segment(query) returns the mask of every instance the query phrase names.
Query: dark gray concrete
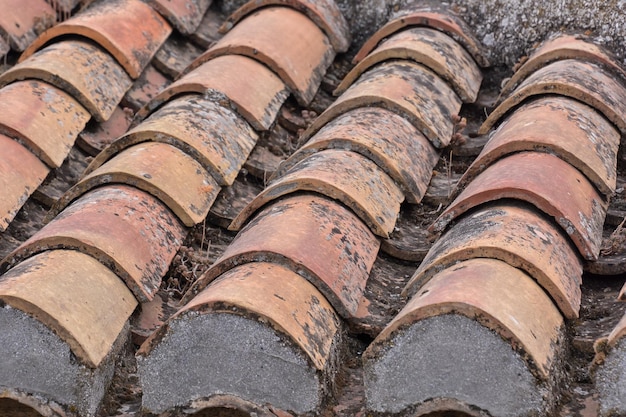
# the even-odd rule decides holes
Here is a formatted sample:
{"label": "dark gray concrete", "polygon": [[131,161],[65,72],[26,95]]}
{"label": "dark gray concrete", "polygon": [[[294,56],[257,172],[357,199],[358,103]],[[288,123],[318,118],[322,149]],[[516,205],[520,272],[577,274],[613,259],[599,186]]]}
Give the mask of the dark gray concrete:
{"label": "dark gray concrete", "polygon": [[602,416],[619,416],[626,415],[626,341],[623,337],[609,352],[606,357],[603,364],[598,368],[595,375],[597,388],[599,393],[599,398],[601,413]]}

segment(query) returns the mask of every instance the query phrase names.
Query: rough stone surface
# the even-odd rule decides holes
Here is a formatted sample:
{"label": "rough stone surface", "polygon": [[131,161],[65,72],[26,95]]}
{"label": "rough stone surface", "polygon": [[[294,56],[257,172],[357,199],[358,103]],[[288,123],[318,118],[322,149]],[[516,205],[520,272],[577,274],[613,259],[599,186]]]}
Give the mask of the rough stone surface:
{"label": "rough stone surface", "polygon": [[437,398],[455,398],[471,406],[488,411],[490,415],[503,417],[518,416],[545,415],[544,387],[532,376],[521,357],[499,336],[473,320],[460,315],[444,315],[421,320],[398,334],[390,340],[390,345],[364,364],[366,398],[368,408],[376,411],[397,413],[412,406]]}
{"label": "rough stone surface", "polygon": [[626,398],[626,339],[621,339],[607,356],[602,366],[598,369],[596,377],[596,383],[600,397],[600,405],[601,415],[606,416],[626,415],[626,404],[623,398]]}

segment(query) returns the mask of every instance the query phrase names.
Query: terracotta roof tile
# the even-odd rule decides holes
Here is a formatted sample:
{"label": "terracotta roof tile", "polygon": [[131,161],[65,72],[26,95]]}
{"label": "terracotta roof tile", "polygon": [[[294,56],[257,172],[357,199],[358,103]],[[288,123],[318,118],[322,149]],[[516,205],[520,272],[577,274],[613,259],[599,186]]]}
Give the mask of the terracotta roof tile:
{"label": "terracotta roof tile", "polygon": [[274,176],[279,177],[305,158],[317,152],[327,149],[342,149],[359,153],[373,161],[400,185],[408,202],[417,203],[421,201],[432,175],[432,170],[440,157],[428,140],[410,123],[402,117],[390,111],[376,107],[364,107],[349,111],[332,120],[323,127],[292,155],[282,163]]}
{"label": "terracotta roof tile", "polygon": [[65,36],[78,36],[87,38],[101,46],[112,55],[134,80],[138,77],[171,32],[171,27],[151,7],[139,0],[109,0],[105,1],[97,1],[71,18],[52,27],[40,36],[25,50],[20,59],[22,62],[45,45]]}
{"label": "terracotta roof tile", "polygon": [[[93,44],[81,41],[71,40],[65,40],[46,47],[0,75],[0,87],[15,81],[25,79],[38,79],[51,84],[65,91],[71,95],[80,103],[99,121],[106,121],[110,116],[132,83],[130,78],[113,58]],[[106,91],[102,89],[103,84],[107,86]]]}
{"label": "terracotta roof tile", "polygon": [[219,191],[219,186],[206,170],[195,160],[177,148],[165,143],[155,142],[145,142],[126,149],[89,174],[65,193],[49,211],[48,219],[53,218],[71,202],[93,188],[109,183],[119,183],[132,185],[153,195],[166,204],[186,226],[190,227],[202,221],[207,214]]}
{"label": "terracotta roof tile", "polygon": [[348,25],[343,15],[334,0],[320,0],[316,1],[310,0],[253,0],[246,3],[239,8],[230,16],[225,21],[220,30],[224,34],[240,21],[263,7],[274,6],[284,6],[291,7],[306,15],[310,19],[315,22],[328,38],[336,53],[346,52],[350,46],[351,40],[351,36]]}
{"label": "terracotta roof tile", "polygon": [[111,349],[137,304],[132,294],[124,284],[116,275],[90,256],[69,250],[57,250],[42,253],[26,260],[4,274],[0,283],[0,299],[12,307],[30,314],[55,331],[71,348],[73,353],[86,365],[93,368],[98,366]]}
{"label": "terracotta roof tile", "polygon": [[213,0],[149,0],[149,4],[175,27],[181,33],[185,35],[190,35],[197,29],[201,22],[204,15],[207,11]]}
{"label": "terracotta roof tile", "polygon": [[129,108],[136,112],[144,106],[160,93],[165,88],[171,84],[170,80],[153,66],[150,63],[144,70],[138,79],[135,81],[122,100],[121,105]]}
{"label": "terracotta roof tile", "polygon": [[3,11],[0,17],[0,37],[6,39],[11,48],[20,52],[27,48],[35,39],[39,34],[56,23],[56,15],[54,10],[45,0],[1,0],[0,5]]}
{"label": "terracotta roof tile", "polygon": [[0,89],[0,132],[17,139],[51,168],[58,168],[67,156],[79,133],[90,119],[90,114],[76,101],[68,94],[47,83],[33,80],[15,82]]}
{"label": "terracotta roof tile", "polygon": [[448,85],[435,74],[422,65],[409,61],[392,61],[382,63],[366,72],[323,113],[319,116],[303,134],[303,138],[309,138],[333,119],[346,112],[360,107],[377,106],[390,110],[406,118],[417,128],[438,148],[447,146],[452,138],[453,131],[452,116],[457,114],[461,106],[461,100]]}
{"label": "terracotta roof tile", "polygon": [[73,249],[94,257],[124,280],[139,301],[144,302],[152,299],[176,252],[186,234],[186,230],[170,210],[155,198],[135,188],[121,185],[108,185],[83,195],[2,261],[1,269],[6,270],[36,253],[54,249]]}
{"label": "terracotta roof tile", "polygon": [[201,55],[204,50],[188,40],[178,33],[174,32],[156,53],[152,63],[159,71],[173,79],[179,77],[184,71],[197,57]]}
{"label": "terracotta roof tile", "polygon": [[[349,210],[337,203],[320,196],[310,195],[295,195],[269,205],[253,218],[210,269],[194,285],[185,296],[185,302],[189,300],[219,275],[239,264],[260,261],[269,261],[284,264],[313,283],[343,317],[350,317],[355,312],[379,248],[379,242],[366,225]],[[311,251],[310,247],[316,247],[317,251]]]}
{"label": "terracotta roof tile", "polygon": [[195,32],[188,37],[197,45],[205,49],[209,48],[218,40],[223,36],[219,32],[219,28],[223,20],[223,18],[220,13],[212,8],[210,8],[205,14],[201,22]]}
{"label": "terracotta roof tile", "polygon": [[[290,8],[282,7],[273,7],[263,9],[241,21],[212,47],[198,58],[186,70],[191,71],[207,61],[219,56],[234,54],[244,55],[263,63],[275,72],[290,89],[300,104],[305,105],[310,103],[319,87],[323,76],[335,56],[334,51],[322,31],[306,16]],[[299,42],[292,42],[291,39],[299,39]],[[308,45],[304,49],[299,45]]]}
{"label": "terracotta roof tile", "polygon": [[224,101],[240,114],[257,130],[267,130],[274,123],[277,113],[289,94],[284,84],[279,78],[263,65],[249,58],[235,55],[227,55],[211,59],[166,88],[137,113],[136,119],[140,120],[174,96],[189,93],[197,93],[212,97],[219,101]]}
{"label": "terracotta roof tile", "polygon": [[343,80],[333,94],[337,95],[343,93],[358,77],[368,69],[381,62],[396,59],[409,59],[424,65],[448,82],[459,96],[463,102],[470,103],[475,101],[482,81],[482,74],[479,68],[465,49],[453,39],[445,34],[433,29],[420,27],[414,27],[395,33],[388,38],[381,42],[379,46],[357,64]]}
{"label": "terracotta roof tile", "polygon": [[86,153],[92,156],[96,156],[107,146],[113,142],[127,131],[131,123],[132,116],[128,110],[121,107],[117,106],[107,121],[99,123],[93,119],[78,136],[76,143],[77,146]]}

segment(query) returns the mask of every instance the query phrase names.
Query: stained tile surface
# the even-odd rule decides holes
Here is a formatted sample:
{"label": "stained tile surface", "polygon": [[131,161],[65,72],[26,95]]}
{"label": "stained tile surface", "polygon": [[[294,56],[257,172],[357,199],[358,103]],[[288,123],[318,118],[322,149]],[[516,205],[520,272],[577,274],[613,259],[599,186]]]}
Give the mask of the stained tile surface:
{"label": "stained tile surface", "polygon": [[204,15],[212,2],[212,0],[150,0],[148,3],[174,26],[180,32],[185,35],[191,35],[197,29],[201,22]]}
{"label": "stained tile surface", "polygon": [[39,34],[49,27],[55,24],[56,16],[54,9],[44,0],[3,0],[1,5],[3,9],[0,15],[0,33],[2,38],[7,41],[11,48],[17,51],[24,51],[36,38]]}

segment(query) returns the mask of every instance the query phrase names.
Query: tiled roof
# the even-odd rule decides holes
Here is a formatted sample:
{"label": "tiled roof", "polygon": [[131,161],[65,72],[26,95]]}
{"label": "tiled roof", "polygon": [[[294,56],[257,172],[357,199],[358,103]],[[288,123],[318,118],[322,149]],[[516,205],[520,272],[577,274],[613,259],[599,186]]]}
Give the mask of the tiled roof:
{"label": "tiled roof", "polygon": [[[31,413],[43,416],[240,415],[276,417],[322,415],[379,415],[563,416],[578,404],[565,404],[584,384],[599,416],[626,413],[620,390],[626,380],[626,319],[615,325],[624,308],[592,313],[602,277],[626,272],[624,253],[620,142],[625,129],[626,73],[609,51],[579,35],[549,36],[502,81],[490,52],[455,8],[438,3],[392,8],[365,41],[345,1],[251,0],[228,16],[221,13],[232,5],[202,0],[0,1],[0,193],[0,414]],[[569,382],[589,364],[593,371]],[[597,325],[584,335],[584,320]]]}

